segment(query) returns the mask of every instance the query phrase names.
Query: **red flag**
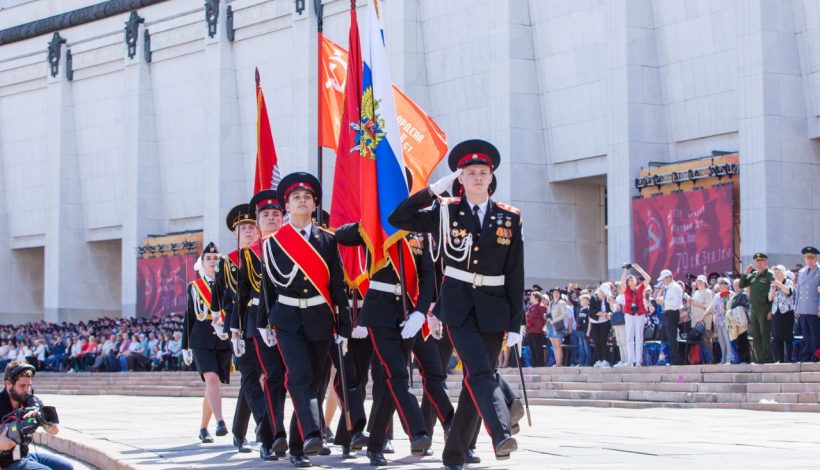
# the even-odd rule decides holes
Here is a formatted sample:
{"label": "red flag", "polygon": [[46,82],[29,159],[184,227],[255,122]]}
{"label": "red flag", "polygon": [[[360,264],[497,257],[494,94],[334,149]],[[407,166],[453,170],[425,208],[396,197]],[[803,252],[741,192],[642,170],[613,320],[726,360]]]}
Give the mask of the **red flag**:
{"label": "red flag", "polygon": [[348,52],[339,45],[328,39],[321,33],[319,33],[319,45],[320,49],[319,70],[319,145],[326,148],[336,148],[338,141],[341,120],[344,108],[345,82],[348,60]]}
{"label": "red flag", "polygon": [[281,178],[279,167],[264,97],[260,84],[260,76],[257,68],[255,72],[257,107],[257,153],[254,182],[254,194],[265,189],[276,189]]}
{"label": "red flag", "polygon": [[[362,91],[361,81],[362,65],[357,18],[355,7],[351,6],[350,15],[349,46],[350,53],[348,61],[344,103],[341,121],[341,130],[336,148],[336,161],[330,219],[330,226],[335,228],[347,223],[361,221],[361,212],[359,169],[361,159],[358,151],[351,151],[355,145],[357,131],[353,124],[358,125],[360,118],[360,107]],[[365,256],[363,247],[345,247],[339,246],[347,282],[357,287],[366,276]]]}

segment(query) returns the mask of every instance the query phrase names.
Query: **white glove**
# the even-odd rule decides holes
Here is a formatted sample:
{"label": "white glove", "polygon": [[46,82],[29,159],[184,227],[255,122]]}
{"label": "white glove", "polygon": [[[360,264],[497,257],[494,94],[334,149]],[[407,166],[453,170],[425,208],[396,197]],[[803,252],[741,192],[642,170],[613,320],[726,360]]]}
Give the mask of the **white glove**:
{"label": "white glove", "polygon": [[215,318],[211,323],[214,330],[217,336],[222,340],[227,340],[230,336],[224,332],[224,323]]}
{"label": "white glove", "polygon": [[269,347],[274,347],[276,344],[276,340],[272,332],[269,328],[265,327],[266,328],[258,328],[261,337],[265,344]]}
{"label": "white glove", "polygon": [[450,189],[454,180],[462,173],[462,169],[457,169],[457,170],[447,175],[446,175],[430,185],[430,189],[434,194],[439,195],[446,191]]}
{"label": "white glove", "polygon": [[366,327],[360,326],[356,326],[352,331],[351,336],[352,338],[357,339],[363,339],[367,338],[368,334],[368,331]]}
{"label": "white glove", "polygon": [[401,335],[403,339],[409,339],[415,337],[418,332],[421,328],[426,320],[425,319],[425,315],[420,312],[416,311],[410,315],[404,323],[404,326],[402,330]]}
{"label": "white glove", "polygon": [[[515,346],[519,346],[522,342],[522,335],[518,333],[514,332],[507,332],[507,344],[508,348],[512,348]],[[518,347],[519,351],[522,348]]]}
{"label": "white glove", "polygon": [[186,366],[190,366],[191,365],[193,361],[193,357],[192,352],[190,349],[186,349],[182,351],[183,362],[184,362]]}
{"label": "white glove", "polygon": [[241,338],[233,338],[231,341],[234,354],[237,358],[245,354],[245,344]]}
{"label": "white glove", "polygon": [[347,354],[347,349],[348,339],[345,337],[338,335],[336,335],[335,339],[335,343],[339,345],[341,345],[341,349],[342,353],[343,356]]}

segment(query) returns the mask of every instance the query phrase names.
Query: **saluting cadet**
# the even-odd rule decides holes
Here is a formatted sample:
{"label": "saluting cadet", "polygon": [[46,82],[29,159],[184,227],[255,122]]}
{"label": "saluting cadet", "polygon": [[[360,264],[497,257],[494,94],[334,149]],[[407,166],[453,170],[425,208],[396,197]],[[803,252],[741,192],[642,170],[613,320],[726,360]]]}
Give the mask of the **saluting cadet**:
{"label": "saluting cadet", "polygon": [[798,320],[803,336],[802,347],[798,357],[801,362],[809,362],[814,360],[815,351],[820,347],[820,269],[817,262],[818,249],[810,246],[804,248],[801,252],[804,256],[806,265],[798,272],[797,287],[797,294],[795,312],[798,316]]}
{"label": "saluting cadet", "polygon": [[220,382],[227,384],[230,378],[231,352],[228,336],[223,331],[223,319],[219,311],[212,316],[211,307],[213,294],[212,285],[215,279],[215,266],[221,258],[216,247],[211,241],[204,249],[195,266],[201,276],[187,286],[188,299],[182,346],[184,362],[189,365],[193,362],[206,386],[202,409],[201,429],[198,437],[202,443],[212,443],[213,439],[207,429],[211,414],[217,419],[216,436],[226,436],[228,431],[223,418],[222,412]]}
{"label": "saluting cadet", "polygon": [[757,270],[750,264],[747,268],[745,274],[740,277],[740,288],[749,287],[751,308],[750,317],[750,323],[756,363],[772,363],[771,344],[771,322],[770,318],[771,306],[768,295],[774,276],[767,266],[768,258],[766,254],[758,252],[753,255]]}
{"label": "saluting cadet", "polygon": [[[479,418],[483,419],[486,429],[491,436],[496,458],[504,459],[517,449],[517,442],[511,435],[510,413],[496,375],[496,363],[506,331],[508,347],[520,344],[524,285],[522,225],[519,209],[490,200],[488,193],[493,171],[500,163],[500,155],[493,145],[480,139],[459,143],[450,153],[449,162],[452,173],[402,202],[390,216],[389,222],[400,229],[437,234],[439,255],[444,257],[444,280],[434,312],[444,324],[446,333],[462,361],[465,375],[460,403],[471,403],[475,406],[457,406],[443,455],[443,461],[446,468],[462,468],[473,431]],[[465,197],[441,199],[439,208],[423,212],[457,177],[464,187]]]}
{"label": "saluting cadet", "polygon": [[[372,423],[367,452],[371,466],[382,466],[387,464],[383,454],[387,428],[392,421],[394,406],[399,412],[400,421],[410,440],[412,454],[422,456],[432,443],[418,401],[409,389],[409,360],[414,341],[426,320],[426,314],[432,301],[435,284],[434,266],[428,250],[424,249],[423,236],[411,234],[388,249],[388,264],[371,275],[362,309],[359,313],[355,338],[370,337],[374,352],[385,370],[389,395],[374,396],[375,404],[370,418]],[[351,223],[338,228],[335,235],[339,243],[354,246],[364,245],[364,241],[359,232],[359,223]],[[407,299],[403,301],[399,272],[399,250],[402,250]],[[408,316],[404,309],[404,301],[413,310]]]}
{"label": "saluting cadet", "polygon": [[351,328],[350,313],[338,251],[333,234],[314,225],[311,220],[311,215],[321,197],[321,186],[316,177],[299,171],[285,176],[277,187],[277,193],[290,215],[290,222],[284,225],[271,237],[265,239],[263,245],[264,269],[267,280],[275,288],[276,302],[270,310],[269,322],[274,328],[279,347],[286,366],[286,383],[295,411],[290,428],[290,460],[297,467],[311,466],[309,456],[317,455],[323,446],[321,435],[323,425],[319,418],[321,375],[329,355],[330,344],[334,341],[345,351]]}
{"label": "saluting cadet", "polygon": [[[236,249],[224,256],[217,265],[213,299],[211,305],[212,313],[225,311],[224,333],[230,334],[230,326],[235,304],[237,285],[237,274],[240,266],[239,257],[239,249],[248,247],[257,237],[255,225],[255,215],[250,212],[248,204],[244,203],[231,208],[226,218],[226,225],[236,238]],[[244,453],[251,451],[246,436],[249,419],[252,411],[257,424],[263,423],[265,419],[265,409],[263,392],[257,375],[255,380],[247,380],[243,372],[232,425],[233,443],[239,452]],[[260,426],[260,430],[264,427],[266,434],[271,436],[270,426]],[[253,410],[249,403],[255,403]],[[235,351],[234,356],[242,356]]]}

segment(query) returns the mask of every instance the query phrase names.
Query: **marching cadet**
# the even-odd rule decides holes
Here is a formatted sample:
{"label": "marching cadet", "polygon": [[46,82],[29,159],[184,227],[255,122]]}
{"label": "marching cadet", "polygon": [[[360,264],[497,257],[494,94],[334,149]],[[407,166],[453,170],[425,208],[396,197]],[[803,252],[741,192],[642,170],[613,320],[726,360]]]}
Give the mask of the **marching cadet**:
{"label": "marching cadet", "polygon": [[[430,446],[431,441],[418,401],[409,389],[409,374],[408,365],[415,338],[426,321],[426,314],[432,301],[435,284],[434,266],[428,250],[424,249],[423,235],[411,234],[400,242],[393,245],[388,251],[388,265],[372,274],[353,338],[365,338],[369,335],[376,355],[386,372],[386,382],[390,395],[374,396],[375,404],[370,418],[372,423],[367,454],[372,466],[383,466],[387,464],[383,454],[387,428],[392,421],[393,409],[398,409],[401,423],[411,442],[411,454],[422,456]],[[352,246],[364,245],[364,241],[359,232],[359,223],[351,223],[338,228],[335,235],[339,243]],[[399,249],[404,260],[406,283],[406,299],[401,299],[402,291],[399,273]],[[449,405],[449,397],[445,393],[436,395]],[[404,309],[405,301],[412,311],[408,316]]]}
{"label": "marching cadet", "polygon": [[249,205],[249,210],[255,212],[257,236],[255,242],[239,252],[241,267],[238,275],[235,313],[232,317],[231,330],[236,342],[241,338],[245,353],[240,358],[240,371],[243,367],[250,371],[250,375],[263,378],[262,383],[265,413],[272,433],[271,439],[260,446],[260,457],[264,460],[276,460],[280,457],[284,457],[287,449],[287,435],[284,423],[284,366],[275,345],[274,337],[264,319],[271,299],[267,298],[262,291],[264,285],[261,258],[261,241],[268,237],[281,226],[284,214],[273,190],[264,190],[254,195]]}
{"label": "marching cadet", "polygon": [[[311,215],[321,197],[321,186],[316,178],[306,173],[298,172],[283,177],[276,191],[290,216],[290,222],[284,225],[272,236],[264,239],[263,248],[265,280],[275,289],[276,302],[270,310],[269,323],[274,327],[277,341],[286,367],[286,383],[295,411],[290,428],[290,460],[297,467],[311,466],[310,457],[318,454],[323,447],[322,436],[323,424],[319,418],[321,375],[325,368],[331,342],[335,342],[345,353],[351,328],[351,319],[342,270],[335,239],[331,233],[314,225],[311,220]],[[355,428],[364,428],[364,413],[362,408],[360,417],[355,417]]]}
{"label": "marching cadet", "polygon": [[[490,200],[488,193],[493,171],[500,163],[500,156],[493,144],[480,140],[469,140],[459,144],[450,152],[449,163],[453,172],[402,202],[389,217],[389,222],[400,229],[437,234],[439,255],[444,257],[444,280],[434,312],[444,324],[446,333],[462,361],[465,375],[460,401],[474,406],[457,406],[443,455],[445,468],[458,469],[463,467],[467,450],[477,422],[481,417],[491,438],[497,459],[506,459],[518,446],[511,434],[510,413],[496,375],[496,363],[506,331],[509,348],[521,343],[520,327],[522,323],[524,280],[522,221],[517,208]],[[465,197],[441,199],[439,207],[423,212],[457,177],[464,187]]]}
{"label": "marching cadet", "polygon": [[[240,257],[240,249],[249,247],[257,238],[255,215],[250,211],[247,202],[231,208],[226,218],[226,225],[236,238],[237,248],[224,256],[217,266],[214,287],[215,294],[211,306],[213,314],[220,311],[225,311],[224,330],[230,335],[230,327],[234,313],[238,278],[238,272],[241,266]],[[251,452],[246,436],[249,419],[252,413],[257,424],[257,442],[272,443],[272,433],[266,417],[266,407],[264,393],[260,384],[258,366],[249,371],[245,366],[242,375],[232,427],[233,443],[240,453]],[[240,358],[244,351],[233,348],[238,364],[242,362]],[[244,344],[239,340],[235,340],[234,345]]]}
{"label": "marching cadet", "polygon": [[228,431],[223,418],[222,412],[220,382],[227,384],[230,378],[231,349],[228,337],[223,331],[221,312],[212,316],[211,307],[213,294],[212,287],[215,277],[215,266],[221,258],[216,247],[211,241],[204,249],[195,266],[201,276],[187,286],[188,298],[184,332],[182,340],[183,359],[186,365],[194,364],[206,386],[205,395],[203,399],[201,427],[199,438],[202,443],[212,443],[213,439],[207,429],[211,414],[217,419],[216,436],[226,436]]}
{"label": "marching cadet", "polygon": [[819,253],[817,248],[809,246],[804,248],[801,252],[804,256],[806,265],[799,271],[797,281],[797,294],[795,311],[798,315],[798,319],[804,339],[799,356],[800,362],[811,362],[814,358],[815,351],[820,347],[820,269],[818,269],[817,257]]}
{"label": "marching cadet", "polygon": [[753,255],[757,270],[750,264],[747,268],[745,274],[740,277],[740,288],[749,287],[751,308],[750,317],[750,326],[754,342],[755,362],[760,363],[772,363],[771,344],[771,322],[770,318],[771,306],[768,295],[774,276],[767,266],[768,258],[766,254],[758,252]]}

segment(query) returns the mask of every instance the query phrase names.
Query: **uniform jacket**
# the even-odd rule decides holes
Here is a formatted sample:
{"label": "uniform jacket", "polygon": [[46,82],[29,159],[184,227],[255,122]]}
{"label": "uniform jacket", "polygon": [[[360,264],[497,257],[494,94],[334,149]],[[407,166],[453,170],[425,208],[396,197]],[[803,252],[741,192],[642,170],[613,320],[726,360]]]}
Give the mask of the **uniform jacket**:
{"label": "uniform jacket", "polygon": [[[365,295],[363,306],[358,315],[358,325],[368,327],[397,327],[404,320],[403,303],[400,295],[369,289]],[[416,306],[408,296],[408,305],[412,311],[418,311],[426,315],[432,302],[435,291],[435,278],[434,265],[427,244],[427,238],[422,234],[411,234],[407,237],[410,242],[416,267],[419,291]],[[352,246],[364,245],[364,239],[359,235],[359,223],[351,223],[343,226],[336,230],[335,234],[338,244]],[[400,279],[396,273],[396,269],[388,262],[387,266],[373,274],[371,280],[395,285],[400,283]]]}
{"label": "uniform jacket", "polygon": [[[481,333],[492,333],[508,331],[519,332],[523,316],[524,269],[523,256],[522,222],[518,209],[490,200],[484,218],[480,237],[471,249],[466,259],[458,261],[447,256],[442,246],[441,254],[445,268],[450,266],[472,273],[490,276],[505,275],[504,286],[488,286],[474,287],[471,283],[459,281],[445,276],[434,312],[447,326],[458,327],[462,325],[470,312],[474,310]],[[422,211],[434,202],[434,197],[425,188],[400,203],[389,218],[389,222],[400,229],[418,232],[439,233],[441,220],[439,204],[428,211]],[[468,217],[472,217],[472,212],[466,201],[459,198],[449,198],[439,200],[449,213],[449,226],[441,228],[453,234],[453,243],[463,243],[466,228],[471,225]],[[445,244],[437,236],[436,241]]]}
{"label": "uniform jacket", "polygon": [[798,276],[795,312],[799,314],[810,314],[814,315],[820,312],[820,293],[818,293],[818,286],[820,286],[820,266],[815,267],[810,272],[807,265],[800,270]]}
{"label": "uniform jacket", "polygon": [[213,311],[217,311],[224,310],[225,314],[224,328],[224,332],[230,334],[230,328],[232,316],[233,315],[237,291],[238,269],[236,261],[240,252],[236,250],[221,259],[216,268],[216,278],[214,284],[214,293],[211,307]]}
{"label": "uniform jacket", "polygon": [[266,325],[267,314],[258,312],[267,312],[269,303],[275,301],[275,295],[268,291],[269,296],[266,300],[261,294],[263,276],[260,258],[259,243],[255,243],[249,247],[240,250],[241,262],[242,266],[238,271],[237,290],[235,304],[231,317],[230,330],[239,332],[241,323],[244,338],[251,338],[259,335],[257,327]]}
{"label": "uniform jacket", "polygon": [[268,321],[278,330],[295,333],[302,328],[307,339],[311,341],[322,341],[332,339],[334,328],[339,335],[349,338],[352,322],[341,263],[335,238],[331,232],[313,225],[307,241],[319,254],[329,268],[330,276],[330,284],[329,288],[331,299],[339,314],[337,323],[335,314],[326,303],[304,309],[276,302],[274,297],[283,296],[294,298],[310,298],[321,294],[301,269],[297,271],[290,285],[285,287],[271,281],[268,277],[268,270],[278,282],[286,284],[288,280],[280,276],[276,268],[283,273],[290,273],[295,264],[288,255],[274,240],[266,239],[264,249],[269,250],[277,267],[268,262],[268,268],[265,272],[265,278],[268,294],[271,298],[268,303],[273,307],[269,310]]}
{"label": "uniform jacket", "polygon": [[745,274],[740,277],[740,288],[750,287],[750,301],[753,306],[764,306],[767,310],[772,306],[768,299],[768,295],[771,285],[774,280],[774,276],[771,270],[768,269],[763,272],[754,271],[750,273]]}
{"label": "uniform jacket", "polygon": [[[193,282],[188,284],[187,293],[188,298],[184,329],[182,337],[182,349],[230,349],[230,342],[227,340],[221,340],[217,335],[212,325],[210,312],[211,307],[206,300],[202,298]],[[206,319],[202,320],[197,320],[194,302],[198,302],[200,308],[204,308],[208,313]],[[213,283],[210,283],[211,290],[213,299]]]}

